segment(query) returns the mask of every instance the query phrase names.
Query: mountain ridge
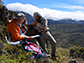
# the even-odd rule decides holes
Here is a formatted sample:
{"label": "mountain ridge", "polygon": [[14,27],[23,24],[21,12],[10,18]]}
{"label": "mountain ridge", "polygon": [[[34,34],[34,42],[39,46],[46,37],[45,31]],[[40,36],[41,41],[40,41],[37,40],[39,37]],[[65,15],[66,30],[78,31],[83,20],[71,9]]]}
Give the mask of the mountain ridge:
{"label": "mountain ridge", "polygon": [[49,25],[56,24],[84,24],[84,20],[80,20],[78,21],[70,19],[63,19],[57,20],[47,19],[49,23]]}

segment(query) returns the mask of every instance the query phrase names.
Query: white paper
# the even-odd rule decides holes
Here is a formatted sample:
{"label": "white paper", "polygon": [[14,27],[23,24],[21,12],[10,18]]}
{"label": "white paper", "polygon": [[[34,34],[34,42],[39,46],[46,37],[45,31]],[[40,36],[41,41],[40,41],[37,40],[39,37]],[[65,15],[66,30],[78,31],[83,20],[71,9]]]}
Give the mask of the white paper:
{"label": "white paper", "polygon": [[24,34],[20,35],[22,36],[33,37],[33,38],[40,37],[40,35],[28,36]]}
{"label": "white paper", "polygon": [[29,36],[31,37],[35,37],[33,38],[40,37],[40,35],[39,35],[35,35],[33,36]]}
{"label": "white paper", "polygon": [[20,44],[20,41],[12,42],[8,42],[7,40],[8,45],[9,44],[15,45]]}
{"label": "white paper", "polygon": [[20,41],[13,42],[9,42],[7,39],[7,36],[5,36],[5,38],[8,44],[16,45],[21,43],[20,42]]}

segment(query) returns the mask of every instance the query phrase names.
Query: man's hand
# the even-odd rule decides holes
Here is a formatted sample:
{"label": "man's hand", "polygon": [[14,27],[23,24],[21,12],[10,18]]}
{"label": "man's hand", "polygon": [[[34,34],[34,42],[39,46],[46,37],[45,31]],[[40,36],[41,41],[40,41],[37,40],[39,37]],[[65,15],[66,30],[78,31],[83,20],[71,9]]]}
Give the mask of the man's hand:
{"label": "man's hand", "polygon": [[37,22],[35,21],[31,24],[32,26],[37,24]]}
{"label": "man's hand", "polygon": [[26,34],[26,31],[24,31],[23,34]]}
{"label": "man's hand", "polygon": [[28,37],[28,40],[30,40],[34,39],[34,37]]}
{"label": "man's hand", "polygon": [[34,21],[35,26],[37,23],[37,21]]}

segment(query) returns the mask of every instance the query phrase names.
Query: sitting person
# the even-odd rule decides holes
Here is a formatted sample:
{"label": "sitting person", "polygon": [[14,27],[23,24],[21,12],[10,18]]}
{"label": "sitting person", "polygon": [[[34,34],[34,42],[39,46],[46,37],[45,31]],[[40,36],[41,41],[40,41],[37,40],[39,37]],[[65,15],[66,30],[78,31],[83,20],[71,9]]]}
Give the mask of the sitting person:
{"label": "sitting person", "polygon": [[[14,44],[16,42],[14,41],[24,40],[25,38],[29,40],[31,40],[36,37],[29,37],[25,35],[25,32],[21,27],[21,25],[24,21],[25,19],[25,15],[22,13],[18,13],[17,17],[16,17],[12,20],[10,20],[8,26],[7,27],[7,31],[9,34],[9,35],[11,38]],[[30,51],[34,51],[32,52],[34,56],[41,58],[45,57],[45,53],[38,47],[33,43],[28,41],[28,42],[21,41],[25,43],[20,43],[22,44],[25,51],[29,52]],[[24,34],[22,34],[22,30],[24,33]],[[23,37],[23,35],[24,35],[24,36]]]}
{"label": "sitting person", "polygon": [[18,12],[17,17],[13,18],[15,19],[10,20],[8,25],[7,28],[7,32],[9,33],[9,37],[10,36],[12,41],[24,40],[26,37],[28,40],[32,40],[33,38],[34,37],[22,36],[21,37],[23,31],[25,34],[25,32],[21,27],[22,22],[23,23],[25,19],[25,15],[23,13],[19,13]]}

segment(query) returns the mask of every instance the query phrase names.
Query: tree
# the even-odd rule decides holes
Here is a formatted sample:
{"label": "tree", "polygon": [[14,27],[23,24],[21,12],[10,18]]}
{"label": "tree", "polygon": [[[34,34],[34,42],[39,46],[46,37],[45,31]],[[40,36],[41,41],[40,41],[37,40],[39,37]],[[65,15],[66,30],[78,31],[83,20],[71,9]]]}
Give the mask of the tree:
{"label": "tree", "polygon": [[5,3],[1,0],[0,1],[0,5],[3,5]]}
{"label": "tree", "polygon": [[0,8],[2,8],[4,3],[2,0],[0,0]]}

